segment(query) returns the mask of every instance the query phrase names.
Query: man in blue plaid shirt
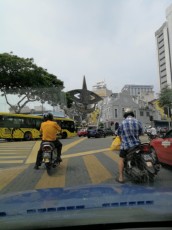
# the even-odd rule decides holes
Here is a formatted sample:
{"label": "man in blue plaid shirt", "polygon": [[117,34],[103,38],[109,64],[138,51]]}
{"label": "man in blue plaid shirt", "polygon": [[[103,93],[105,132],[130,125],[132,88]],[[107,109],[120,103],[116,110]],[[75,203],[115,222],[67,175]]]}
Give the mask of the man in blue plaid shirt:
{"label": "man in blue plaid shirt", "polygon": [[121,146],[119,164],[119,177],[115,179],[120,183],[124,183],[123,173],[124,167],[124,159],[126,156],[129,149],[134,147],[140,144],[140,141],[139,136],[143,134],[143,128],[141,123],[135,118],[134,113],[130,108],[127,108],[124,112],[124,119],[118,129],[117,134],[117,135],[121,137]]}

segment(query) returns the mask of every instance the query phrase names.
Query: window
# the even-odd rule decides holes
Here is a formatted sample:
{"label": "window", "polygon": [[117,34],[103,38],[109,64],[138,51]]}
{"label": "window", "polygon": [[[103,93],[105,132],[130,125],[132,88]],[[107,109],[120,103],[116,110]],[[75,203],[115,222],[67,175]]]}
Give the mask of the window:
{"label": "window", "polygon": [[118,116],[118,111],[119,110],[115,109],[115,115],[114,115],[116,119]]}
{"label": "window", "polygon": [[144,116],[144,111],[140,111],[140,116]]}

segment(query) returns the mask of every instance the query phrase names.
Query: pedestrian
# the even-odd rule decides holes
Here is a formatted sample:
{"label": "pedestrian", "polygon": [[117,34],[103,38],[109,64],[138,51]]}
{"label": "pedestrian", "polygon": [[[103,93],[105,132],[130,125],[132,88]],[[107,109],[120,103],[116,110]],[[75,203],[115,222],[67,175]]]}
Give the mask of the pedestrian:
{"label": "pedestrian", "polygon": [[129,149],[139,145],[140,143],[140,141],[139,136],[143,134],[143,129],[142,125],[135,117],[134,113],[131,108],[126,108],[124,111],[124,119],[120,125],[117,132],[117,135],[121,137],[121,145],[119,157],[119,166],[118,164],[119,170],[119,175],[116,179],[116,181],[120,183],[124,183],[124,178],[123,174],[124,166],[124,160],[127,154]]}
{"label": "pedestrian", "polygon": [[44,120],[41,124],[40,130],[42,138],[42,141],[40,145],[40,149],[38,150],[36,162],[34,168],[34,169],[38,169],[42,162],[42,149],[41,147],[42,143],[48,141],[48,142],[52,142],[55,146],[57,150],[57,157],[56,161],[59,162],[63,161],[62,160],[61,157],[62,143],[57,139],[57,135],[60,131],[61,133],[61,127],[56,123],[58,122],[53,121],[53,115],[50,113],[46,113],[48,114],[44,114]]}

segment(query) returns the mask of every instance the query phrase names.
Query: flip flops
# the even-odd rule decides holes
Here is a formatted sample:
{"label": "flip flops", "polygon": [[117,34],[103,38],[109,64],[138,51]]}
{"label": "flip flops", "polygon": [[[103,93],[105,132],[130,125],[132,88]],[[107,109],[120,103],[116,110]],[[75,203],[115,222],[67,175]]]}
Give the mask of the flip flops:
{"label": "flip flops", "polygon": [[116,181],[119,183],[124,184],[125,182],[124,181],[120,181],[119,178],[116,178]]}

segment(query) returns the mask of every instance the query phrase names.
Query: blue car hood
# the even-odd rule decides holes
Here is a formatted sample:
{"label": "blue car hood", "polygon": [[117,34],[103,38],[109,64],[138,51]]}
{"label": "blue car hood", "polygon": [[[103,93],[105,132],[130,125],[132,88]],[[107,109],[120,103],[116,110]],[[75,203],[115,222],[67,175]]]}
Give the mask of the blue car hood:
{"label": "blue car hood", "polygon": [[[93,224],[102,223],[110,223],[114,222],[117,223],[127,221],[147,221],[172,220],[172,188],[167,188],[157,189],[153,187],[149,187],[128,185],[94,185],[80,186],[72,188],[57,188],[41,189],[3,195],[0,199],[0,223],[4,228],[9,227],[12,229],[18,229],[23,228],[34,229],[33,226],[39,225],[57,227],[63,226],[76,225],[80,224],[84,225],[89,223]],[[30,224],[28,226],[28,220]]]}

